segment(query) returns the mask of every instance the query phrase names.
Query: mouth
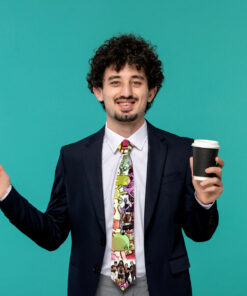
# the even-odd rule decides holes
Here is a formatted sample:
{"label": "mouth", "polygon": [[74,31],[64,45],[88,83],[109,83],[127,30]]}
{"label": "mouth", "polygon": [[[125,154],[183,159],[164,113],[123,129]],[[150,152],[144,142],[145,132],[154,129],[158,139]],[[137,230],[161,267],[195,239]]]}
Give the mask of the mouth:
{"label": "mouth", "polygon": [[132,99],[126,100],[120,100],[122,99],[119,100],[116,102],[120,108],[120,109],[124,111],[128,111],[132,110],[134,105],[136,101],[137,100]]}

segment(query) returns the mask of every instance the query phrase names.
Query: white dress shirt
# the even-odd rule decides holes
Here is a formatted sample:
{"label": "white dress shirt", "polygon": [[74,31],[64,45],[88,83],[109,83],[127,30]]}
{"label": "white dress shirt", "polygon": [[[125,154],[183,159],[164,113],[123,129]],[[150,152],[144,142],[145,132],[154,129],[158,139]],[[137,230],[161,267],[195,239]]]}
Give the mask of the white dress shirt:
{"label": "white dress shirt", "polygon": [[8,188],[7,192],[0,200],[0,202],[4,200],[8,195],[12,188],[12,186],[11,184]]}
{"label": "white dress shirt", "polygon": [[[141,277],[146,274],[144,252],[144,214],[146,183],[147,165],[148,147],[147,126],[146,122],[133,134],[128,139],[134,146],[130,154],[133,163],[134,179],[134,202],[135,200],[134,208],[135,246],[136,276]],[[112,230],[113,224],[113,213],[114,195],[117,172],[122,158],[122,154],[118,149],[119,145],[125,138],[110,130],[106,123],[105,130],[105,134],[103,142],[102,161],[103,183],[104,202],[106,231],[106,248],[101,273],[110,277],[111,263]]]}
{"label": "white dress shirt", "polygon": [[[134,198],[135,202],[134,206],[135,236],[135,246],[136,276],[141,277],[146,274],[144,252],[144,213],[146,189],[147,162],[148,154],[148,143],[147,124],[144,120],[144,124],[133,134],[127,139],[134,145],[130,155],[133,163],[134,179]],[[118,149],[119,145],[125,138],[114,132],[108,128],[106,122],[105,129],[105,133],[103,143],[102,160],[103,189],[105,214],[106,236],[106,246],[101,273],[110,277],[111,265],[112,228],[113,224],[113,215],[114,195],[117,172],[122,158],[122,154]],[[205,205],[200,202],[195,195],[197,202],[206,209],[208,209],[214,204]],[[10,184],[7,194],[0,199],[0,202],[4,200],[8,195],[12,188]]]}

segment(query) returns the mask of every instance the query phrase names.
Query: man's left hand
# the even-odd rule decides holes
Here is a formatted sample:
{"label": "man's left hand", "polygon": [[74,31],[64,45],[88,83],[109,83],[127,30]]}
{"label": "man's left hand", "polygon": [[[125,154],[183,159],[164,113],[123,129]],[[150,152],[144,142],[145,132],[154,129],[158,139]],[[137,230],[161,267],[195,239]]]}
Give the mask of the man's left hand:
{"label": "man's left hand", "polygon": [[218,167],[209,167],[204,171],[207,173],[212,173],[216,174],[216,177],[211,177],[203,181],[195,180],[194,181],[193,174],[193,157],[190,157],[190,164],[192,175],[192,182],[196,192],[196,195],[199,201],[203,204],[208,204],[212,203],[221,195],[223,191],[222,174],[222,168],[224,167],[224,163],[222,159],[218,157],[215,158],[216,162],[218,163]]}

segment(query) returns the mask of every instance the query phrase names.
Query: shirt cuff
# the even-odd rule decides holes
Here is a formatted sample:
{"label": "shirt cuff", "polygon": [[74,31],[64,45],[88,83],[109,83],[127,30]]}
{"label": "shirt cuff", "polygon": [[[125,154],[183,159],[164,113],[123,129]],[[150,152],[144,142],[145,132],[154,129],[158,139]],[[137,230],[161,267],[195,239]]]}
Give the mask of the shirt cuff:
{"label": "shirt cuff", "polygon": [[209,204],[205,204],[201,203],[197,197],[196,193],[195,191],[194,195],[197,202],[204,208],[208,210],[213,206],[214,202]]}
{"label": "shirt cuff", "polygon": [[12,188],[12,186],[11,184],[8,188],[7,192],[1,199],[0,197],[0,202],[1,202],[7,197],[10,192]]}

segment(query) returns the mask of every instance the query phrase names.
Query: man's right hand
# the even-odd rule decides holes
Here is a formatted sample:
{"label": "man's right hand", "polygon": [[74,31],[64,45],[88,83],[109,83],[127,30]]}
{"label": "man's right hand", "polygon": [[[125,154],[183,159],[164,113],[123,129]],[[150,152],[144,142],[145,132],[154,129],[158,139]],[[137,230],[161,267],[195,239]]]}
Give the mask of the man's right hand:
{"label": "man's right hand", "polygon": [[0,164],[0,201],[7,192],[10,185],[10,179],[9,177],[2,166]]}

